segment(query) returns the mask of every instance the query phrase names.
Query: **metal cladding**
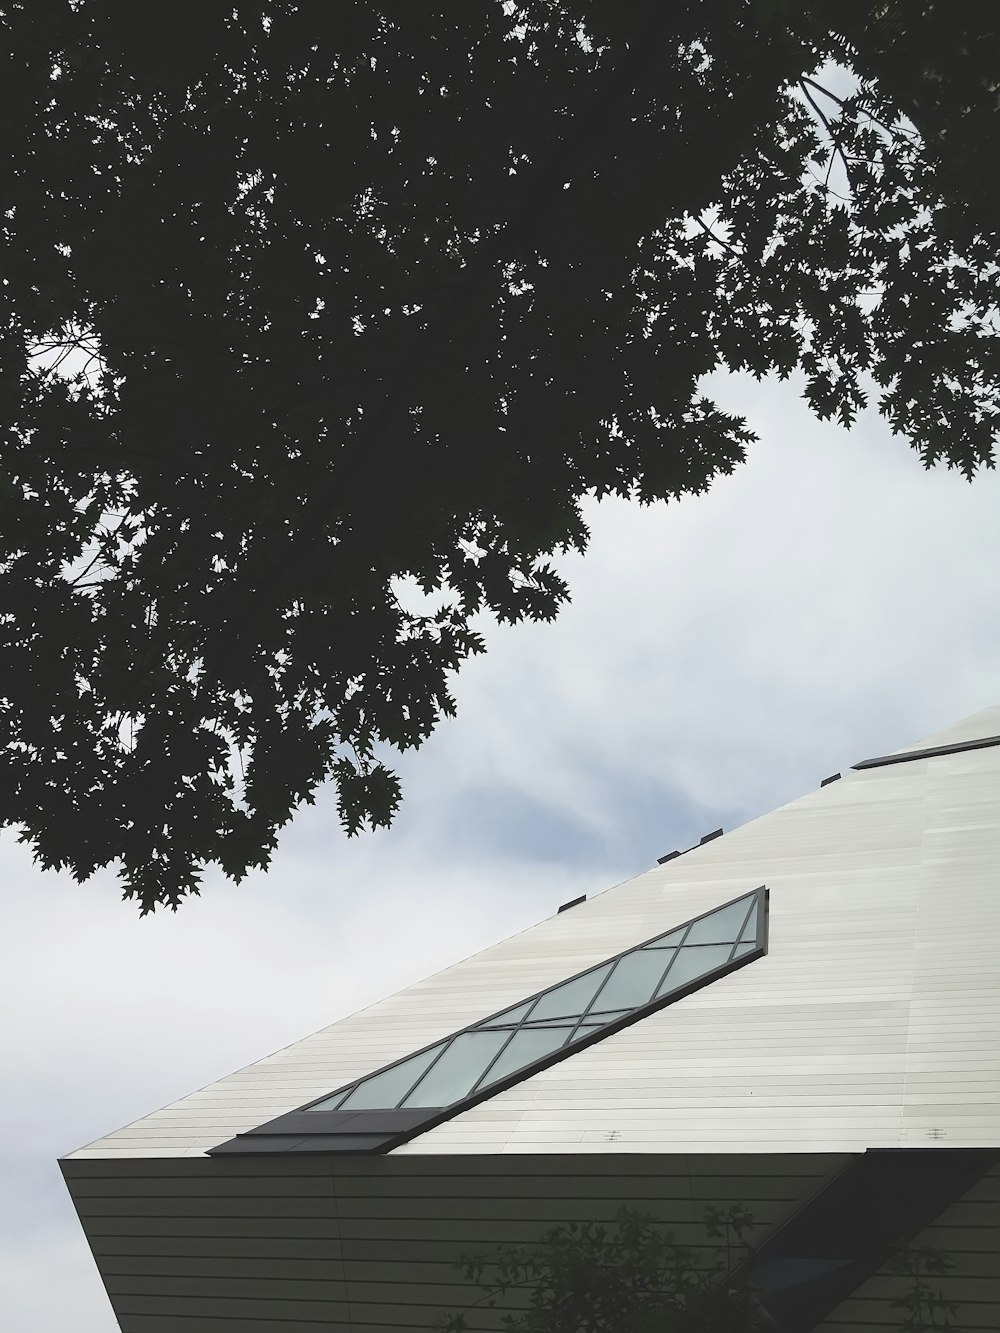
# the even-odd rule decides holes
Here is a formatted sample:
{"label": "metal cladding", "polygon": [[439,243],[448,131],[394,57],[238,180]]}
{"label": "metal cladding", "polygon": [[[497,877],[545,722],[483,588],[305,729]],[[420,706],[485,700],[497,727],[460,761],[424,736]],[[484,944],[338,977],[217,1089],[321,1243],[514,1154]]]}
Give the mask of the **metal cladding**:
{"label": "metal cladding", "polygon": [[[1000,706],[897,752],[859,765],[791,804],[670,858],[648,871],[69,1155],[61,1165],[124,1333],[281,1333],[304,1324],[340,1329],[432,1328],[463,1303],[454,1265],[462,1253],[536,1241],[551,1227],[580,1219],[611,1224],[623,1203],[648,1213],[692,1244],[703,1204],[744,1204],[755,1216],[761,1301],[781,1333],[865,1333],[899,1324],[899,1287],[887,1264],[901,1231],[955,1255],[955,1266],[939,1283],[969,1329],[1000,1328],[1000,967]],[[736,933],[717,969],[692,969],[692,987],[666,995],[667,968],[613,1011],[588,981],[649,948],[691,953],[697,935],[669,936],[750,897],[767,908],[766,936]],[[562,1022],[574,1033],[553,1059],[508,1065],[491,1084],[489,1069],[448,1107],[429,1107],[420,1079],[463,1035],[489,1033],[497,1046]],[[382,1101],[403,1066],[413,1077]],[[552,1008],[560,994],[576,1006]]]}
{"label": "metal cladding", "polygon": [[[1000,1144],[1000,893],[1000,747],[986,745],[863,769],[628,881],[246,1068],[81,1150],[84,1155],[198,1155],[371,1073],[728,899],[766,883],[770,894],[770,941],[767,957],[449,1119],[397,1149],[402,1152],[853,1151],[873,1147]],[[909,747],[923,751],[1000,733],[998,707]]]}

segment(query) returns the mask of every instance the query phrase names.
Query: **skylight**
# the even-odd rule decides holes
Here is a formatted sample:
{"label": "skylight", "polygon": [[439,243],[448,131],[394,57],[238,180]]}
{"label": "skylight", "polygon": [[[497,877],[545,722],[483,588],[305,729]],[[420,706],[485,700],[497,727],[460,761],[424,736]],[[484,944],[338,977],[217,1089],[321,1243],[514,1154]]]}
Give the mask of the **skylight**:
{"label": "skylight", "polygon": [[309,1107],[313,1111],[350,1111],[450,1107],[557,1054],[568,1052],[605,1028],[623,1026],[639,1012],[710,981],[725,967],[758,949],[763,912],[758,890],[706,915],[621,954],[547,990],[512,1009],[508,1009],[364,1079]]}
{"label": "skylight", "polygon": [[585,970],[320,1099],[245,1132],[209,1150],[210,1154],[294,1152],[385,1152],[582,1049],[613,1034],[762,956],[766,952],[767,891],[762,887]]}

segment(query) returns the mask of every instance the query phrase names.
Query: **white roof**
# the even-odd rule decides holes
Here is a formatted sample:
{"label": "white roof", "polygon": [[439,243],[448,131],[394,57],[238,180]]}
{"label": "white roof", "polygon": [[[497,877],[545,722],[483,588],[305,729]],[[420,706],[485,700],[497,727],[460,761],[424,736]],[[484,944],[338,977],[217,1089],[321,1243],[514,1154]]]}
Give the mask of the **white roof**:
{"label": "white roof", "polygon": [[[902,762],[858,771],[536,926],[93,1143],[72,1157],[196,1155],[600,961],[764,883],[770,891],[769,955],[415,1138],[396,1153],[832,1152],[896,1146],[1000,1146],[1000,745]],[[990,708],[900,752],[1000,735],[1000,707]]]}

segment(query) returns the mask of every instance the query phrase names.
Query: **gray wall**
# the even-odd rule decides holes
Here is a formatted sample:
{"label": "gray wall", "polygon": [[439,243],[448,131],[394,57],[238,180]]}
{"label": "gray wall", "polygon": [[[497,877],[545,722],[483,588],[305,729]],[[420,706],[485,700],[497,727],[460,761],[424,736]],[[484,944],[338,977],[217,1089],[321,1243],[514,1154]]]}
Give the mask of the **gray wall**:
{"label": "gray wall", "polygon": [[[945,1209],[933,1225],[912,1241],[913,1246],[932,1246],[947,1253],[955,1265],[946,1277],[932,1277],[929,1282],[946,1298],[959,1303],[954,1331],[981,1330],[1000,1330],[1000,1168],[996,1168],[958,1201]],[[907,1281],[885,1269],[865,1283],[822,1324],[817,1333],[888,1333],[899,1328],[901,1312],[890,1303],[904,1294]]]}
{"label": "gray wall", "polygon": [[[699,1223],[706,1204],[742,1203],[754,1213],[761,1234],[793,1210],[800,1199],[846,1158],[839,1155],[773,1155],[759,1156],[526,1156],[471,1160],[468,1156],[320,1158],[268,1157],[66,1161],[62,1166],[124,1333],[309,1333],[309,1329],[399,1330],[431,1327],[442,1313],[460,1311],[481,1293],[463,1286],[455,1264],[460,1255],[530,1241],[559,1223],[580,1219],[611,1220],[624,1203],[662,1220],[685,1242],[704,1240]],[[484,1309],[470,1314],[470,1327],[497,1328],[498,1316]]]}

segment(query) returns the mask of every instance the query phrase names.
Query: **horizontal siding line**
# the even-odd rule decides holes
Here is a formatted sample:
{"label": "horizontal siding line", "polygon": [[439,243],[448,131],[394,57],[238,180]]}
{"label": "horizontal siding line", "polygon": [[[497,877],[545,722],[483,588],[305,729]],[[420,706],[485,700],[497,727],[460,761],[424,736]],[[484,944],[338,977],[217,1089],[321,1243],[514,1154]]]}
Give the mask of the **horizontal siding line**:
{"label": "horizontal siding line", "polygon": [[[322,1302],[341,1306],[348,1300],[347,1283],[344,1279],[277,1278],[223,1277],[205,1277],[189,1274],[168,1275],[164,1274],[137,1275],[106,1273],[103,1278],[110,1297],[137,1296],[167,1300],[179,1299],[232,1300],[270,1299],[285,1302]],[[278,1293],[285,1288],[298,1289],[301,1285],[306,1289],[303,1295]],[[315,1288],[334,1288],[327,1296]],[[270,1289],[257,1292],[258,1286],[265,1285]],[[185,1290],[180,1290],[180,1284],[185,1284]],[[218,1290],[226,1286],[230,1290]]]}
{"label": "horizontal siding line", "polygon": [[[245,1276],[263,1281],[274,1280],[357,1282],[394,1282],[393,1274],[404,1269],[401,1281],[416,1281],[415,1275],[427,1274],[419,1280],[431,1285],[443,1280],[454,1281],[461,1266],[463,1241],[435,1243],[440,1253],[433,1257],[349,1258],[243,1257],[225,1254],[171,1255],[101,1255],[100,1272],[114,1276],[160,1276],[175,1279],[210,1276],[225,1280],[236,1280]],[[950,1279],[1000,1281],[1000,1257],[994,1252],[949,1250],[956,1267],[948,1274]],[[707,1244],[686,1246],[708,1260],[717,1253],[717,1244]],[[336,1274],[309,1276],[309,1269],[322,1266],[336,1268]],[[209,1274],[201,1267],[187,1267],[198,1263],[214,1265]],[[150,1259],[158,1259],[160,1269],[146,1267]],[[260,1270],[263,1263],[274,1265],[275,1273]],[[447,1245],[451,1257],[444,1252]],[[130,1267],[121,1267],[127,1260]]]}
{"label": "horizontal siding line", "polygon": [[[117,1211],[91,1205],[80,1214],[87,1230],[91,1223],[131,1222],[138,1228],[144,1223],[174,1223],[176,1227],[203,1222],[259,1222],[279,1227],[285,1223],[313,1221],[336,1223],[343,1229],[356,1223],[377,1220],[387,1225],[421,1220],[430,1211],[437,1222],[491,1221],[495,1213],[496,1220],[519,1221],[518,1210],[522,1200],[499,1198],[486,1201],[471,1199],[433,1201],[433,1209],[427,1209],[427,1201],[355,1200],[349,1214],[337,1206],[337,1201],[320,1199],[245,1199],[232,1200],[240,1206],[230,1210],[206,1200],[207,1207],[194,1210],[189,1199],[185,1208],[164,1207],[173,1200],[157,1200],[158,1207],[149,1211],[119,1207]],[[586,1215],[612,1220],[623,1203],[633,1203],[659,1218],[696,1221],[702,1217],[706,1205],[723,1201],[718,1199],[633,1198],[624,1193],[619,1198],[533,1200],[533,1221],[571,1219]],[[757,1220],[780,1211],[794,1197],[744,1198],[738,1195],[731,1199],[754,1209]],[[969,1203],[967,1209],[988,1208],[988,1203]],[[258,1211],[252,1205],[267,1204]],[[964,1215],[975,1219],[975,1211]],[[281,1206],[294,1201],[294,1207]],[[378,1206],[389,1202],[395,1206]],[[365,1201],[370,1207],[358,1206]]]}
{"label": "horizontal siding line", "polygon": [[[315,1243],[342,1245],[345,1254],[333,1256],[336,1261],[346,1264],[353,1260],[346,1252],[358,1246],[383,1246],[435,1245],[461,1248],[515,1244],[539,1239],[552,1225],[542,1222],[527,1230],[520,1224],[508,1223],[506,1231],[499,1222],[496,1230],[486,1230],[481,1225],[470,1230],[467,1224],[460,1225],[455,1230],[428,1238],[425,1232],[415,1227],[408,1234],[381,1226],[369,1234],[352,1234],[340,1238],[311,1233],[297,1235],[292,1231],[284,1231],[279,1235],[263,1234],[225,1235],[162,1232],[148,1239],[194,1242],[207,1240],[269,1243]],[[952,1230],[960,1230],[965,1237],[963,1245],[969,1248],[963,1252],[996,1256],[996,1226],[986,1225],[978,1227],[967,1225]],[[703,1231],[700,1222],[672,1222],[660,1221],[660,1225],[669,1225],[685,1244],[692,1244]],[[936,1239],[935,1244],[949,1244],[950,1231]]]}
{"label": "horizontal siding line", "polygon": [[[185,1320],[184,1333],[195,1333],[196,1326],[205,1323],[212,1323],[216,1326],[225,1326],[232,1330],[242,1333],[246,1330],[263,1333],[283,1333],[281,1325],[292,1324],[308,1327],[321,1324],[331,1329],[342,1328],[346,1331],[352,1329],[354,1321],[331,1320],[329,1315],[295,1317],[287,1314],[281,1314],[281,1324],[276,1326],[273,1317],[249,1320],[200,1312],[195,1316],[183,1316]],[[159,1326],[167,1333],[178,1333],[177,1314],[137,1310],[126,1310],[120,1307],[120,1314],[129,1321],[122,1325],[123,1333],[130,1333],[143,1327],[151,1327],[149,1320],[163,1320],[168,1322]]]}
{"label": "horizontal siding line", "polygon": [[[245,1257],[199,1253],[195,1255],[103,1255],[101,1263],[101,1273],[112,1276],[141,1276],[170,1278],[207,1277],[230,1281],[244,1276],[260,1280],[349,1282],[354,1281],[394,1281],[390,1274],[401,1268],[419,1273],[441,1270],[451,1274],[460,1268],[461,1256],[456,1253],[450,1260],[443,1254],[436,1258],[349,1259],[333,1258]],[[707,1257],[717,1253],[718,1245],[687,1246]],[[275,1269],[294,1269],[298,1266],[306,1271],[276,1271],[272,1274],[260,1271],[260,1263],[273,1263]],[[199,1267],[183,1267],[185,1261],[197,1264],[211,1264],[219,1266],[207,1274]],[[322,1266],[336,1268],[337,1272],[309,1276],[309,1270]],[[157,1259],[162,1266],[159,1270],[137,1266],[148,1262],[151,1258]],[[426,1282],[429,1286],[439,1281],[439,1277],[427,1277]],[[128,1267],[118,1266],[127,1260],[132,1261]],[[227,1268],[238,1270],[243,1266],[243,1271],[222,1271]],[[449,1243],[437,1242],[439,1248]]]}
{"label": "horizontal siding line", "polygon": [[[318,1227],[330,1219],[305,1219],[310,1229],[297,1234],[296,1228],[304,1224],[302,1220],[278,1219],[283,1225],[279,1235],[258,1228],[245,1233],[186,1230],[182,1232],[158,1231],[147,1236],[148,1240],[182,1240],[186,1242],[220,1241],[274,1243],[319,1243],[347,1248],[360,1245],[396,1245],[429,1244],[455,1246],[504,1245],[539,1238],[552,1227],[552,1219],[539,1220],[530,1225],[508,1219],[489,1223],[477,1218],[456,1220],[434,1219],[435,1227],[446,1226],[455,1229],[429,1238],[420,1219],[410,1219],[410,1231],[387,1228],[384,1219],[355,1219],[351,1232],[343,1236],[323,1233]],[[703,1233],[701,1219],[655,1219],[658,1224],[672,1227],[687,1243]],[[121,1233],[99,1231],[88,1226],[88,1235],[132,1239],[135,1232],[131,1229]],[[337,1253],[332,1258],[339,1263],[348,1263],[350,1258]],[[993,1234],[994,1228],[984,1226],[983,1232]],[[357,1230],[361,1223],[365,1224],[365,1230]],[[965,1227],[974,1233],[978,1228]]]}
{"label": "horizontal siding line", "polygon": [[[197,1317],[197,1322],[187,1319],[184,1333],[197,1333],[198,1326],[207,1323],[215,1328],[226,1329],[233,1333],[284,1333],[284,1329],[270,1319],[235,1319],[224,1316],[202,1314]],[[152,1313],[141,1313],[129,1317],[127,1325],[122,1325],[123,1333],[143,1333],[147,1330],[160,1330],[164,1333],[179,1333],[175,1315]],[[297,1319],[284,1316],[281,1324],[308,1327],[320,1322],[312,1318]],[[346,1333],[351,1329],[351,1324],[325,1321],[330,1329],[343,1328]]]}
{"label": "horizontal siding line", "polygon": [[74,1198],[163,1197],[270,1197],[282,1191],[297,1197],[319,1192],[332,1198],[412,1196],[429,1200],[457,1197],[497,1198],[502,1197],[552,1197],[565,1191],[568,1198],[595,1198],[624,1189],[658,1191],[680,1190],[687,1194],[694,1188],[715,1193],[735,1186],[745,1192],[784,1193],[802,1188],[803,1183],[822,1178],[826,1173],[812,1173],[805,1175],[764,1174],[740,1177],[679,1175],[668,1177],[613,1177],[574,1181],[571,1176],[519,1175],[514,1171],[496,1182],[461,1176],[442,1177],[428,1190],[426,1178],[352,1178],[310,1177],[177,1178],[151,1177],[121,1182],[127,1189],[108,1188],[116,1182],[90,1180],[74,1185]]}
{"label": "horizontal siding line", "polygon": [[[776,1173],[791,1177],[821,1175],[847,1160],[839,1151],[804,1155],[791,1154],[769,1157],[765,1164],[741,1154],[636,1153],[610,1161],[597,1160],[586,1164],[587,1179],[601,1175],[671,1178],[690,1175],[770,1176]],[[253,1157],[239,1158],[144,1159],[133,1161],[91,1161],[63,1163],[69,1178],[115,1177],[192,1176],[224,1179],[279,1175],[294,1178],[316,1175],[317,1161],[291,1157]],[[335,1179],[359,1176],[366,1178],[405,1179],[508,1176],[516,1164],[511,1161],[487,1157],[475,1162],[442,1154],[432,1162],[403,1161],[392,1156],[342,1158],[336,1162],[336,1170],[329,1166],[326,1174]],[[543,1173],[580,1179],[581,1164],[558,1153],[541,1164],[536,1156],[525,1164],[525,1174]]]}
{"label": "horizontal siding line", "polygon": [[[239,1216],[207,1212],[193,1218],[185,1214],[156,1214],[154,1218],[131,1214],[104,1214],[82,1219],[87,1233],[107,1234],[109,1226],[129,1236],[135,1230],[178,1238],[199,1233],[198,1228],[212,1224],[208,1233],[224,1236],[294,1236],[297,1227],[312,1227],[303,1236],[334,1240],[364,1239],[368,1234],[387,1240],[421,1239],[427,1218],[421,1210],[410,1215],[374,1210],[347,1218],[318,1210],[303,1212],[241,1212]],[[697,1201],[685,1210],[654,1200],[632,1200],[625,1198],[607,1201],[607,1207],[590,1209],[534,1209],[533,1226],[544,1229],[572,1221],[589,1220],[604,1223],[613,1222],[622,1206],[631,1204],[660,1224],[673,1227],[701,1227],[706,1200]],[[492,1216],[489,1210],[474,1212],[441,1209],[434,1212],[434,1224],[454,1229],[449,1235],[461,1239],[472,1223],[490,1227],[507,1221],[519,1228],[525,1225],[514,1208],[499,1207]],[[786,1213],[789,1200],[771,1200],[765,1208],[760,1201],[741,1201],[738,1197],[730,1202],[747,1202],[752,1208],[757,1226],[769,1226]],[[415,1234],[408,1233],[407,1222],[415,1229]],[[230,1230],[234,1223],[240,1224],[236,1230]],[[325,1228],[321,1236],[315,1228]]]}
{"label": "horizontal siding line", "polygon": [[[333,1206],[339,1204],[343,1215],[358,1202],[370,1203],[397,1200],[402,1207],[420,1199],[420,1195],[362,1194],[346,1195],[300,1194],[265,1192],[226,1195],[150,1194],[131,1199],[106,1195],[89,1196],[80,1201],[84,1215],[92,1219],[120,1216],[145,1216],[131,1211],[136,1205],[147,1202],[151,1211],[147,1216],[156,1217],[155,1206],[165,1201],[186,1202],[188,1216],[208,1216],[197,1205],[218,1198],[220,1207],[225,1204],[326,1202]],[[498,1206],[519,1199],[527,1203],[540,1199],[574,1206],[588,1200],[596,1206],[626,1198],[638,1204],[645,1201],[662,1204],[671,1200],[683,1204],[704,1205],[735,1198],[748,1205],[761,1205],[797,1198],[804,1188],[824,1178],[818,1176],[815,1181],[799,1182],[797,1186],[775,1186],[771,1191],[749,1190],[737,1188],[703,1189],[682,1194],[652,1189],[640,1191],[626,1186],[598,1194],[546,1194],[542,1191],[518,1194],[497,1194],[489,1196]],[[440,1208],[447,1204],[456,1204],[484,1197],[471,1191],[466,1193],[455,1192],[422,1199],[428,1206]],[[183,1212],[170,1211],[169,1216],[184,1216]],[[226,1216],[229,1212],[225,1211],[211,1215]],[[113,1212],[114,1206],[120,1206],[122,1212]],[[991,1202],[987,1199],[972,1202]]]}

